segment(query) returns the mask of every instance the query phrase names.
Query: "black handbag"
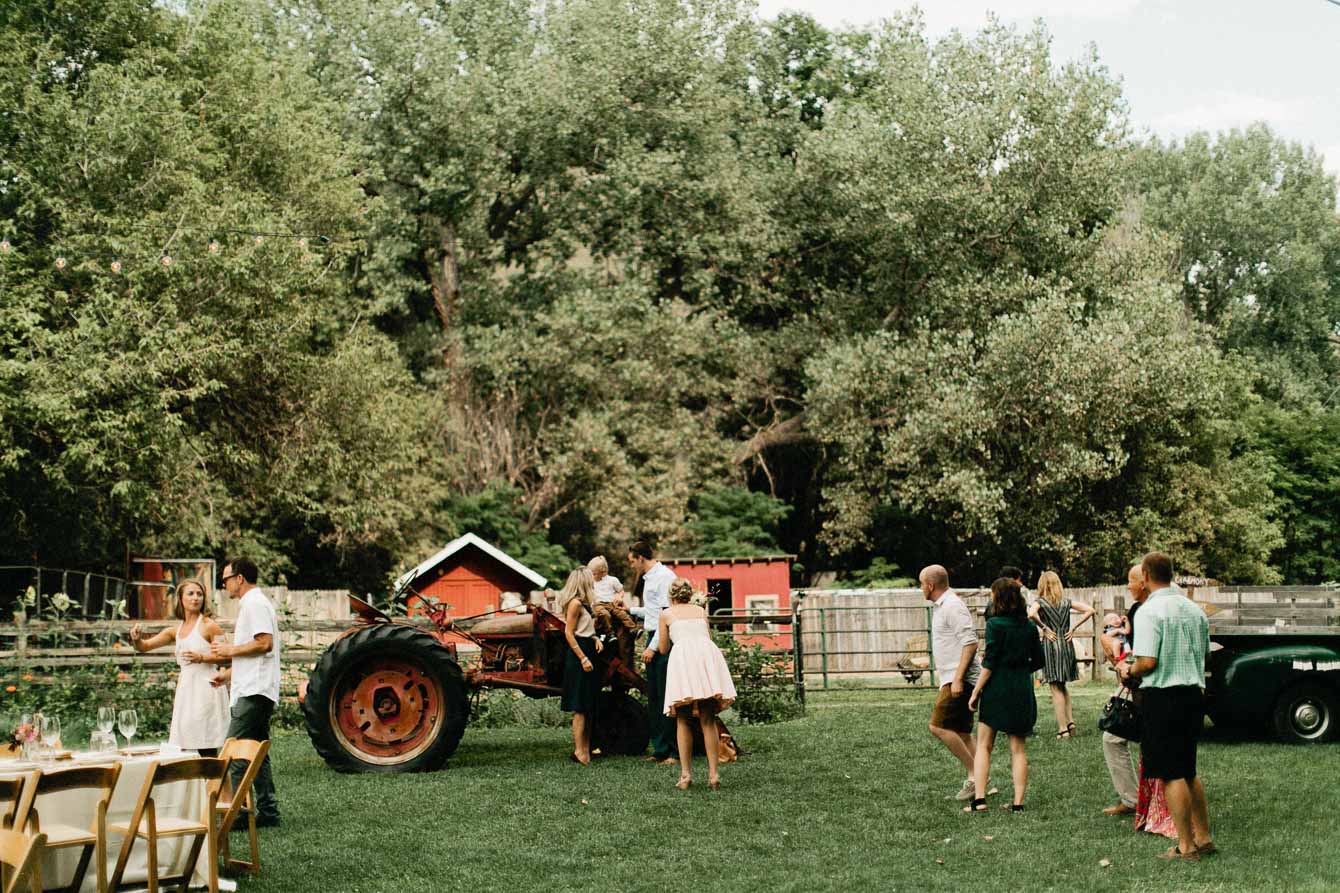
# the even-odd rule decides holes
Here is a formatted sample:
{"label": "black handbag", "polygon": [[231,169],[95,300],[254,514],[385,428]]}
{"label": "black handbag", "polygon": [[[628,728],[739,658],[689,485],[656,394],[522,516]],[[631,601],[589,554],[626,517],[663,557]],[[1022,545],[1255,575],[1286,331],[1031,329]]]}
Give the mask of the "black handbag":
{"label": "black handbag", "polygon": [[1130,697],[1128,688],[1111,697],[1106,704],[1098,720],[1099,729],[1126,740],[1139,742],[1141,737],[1141,717],[1138,707]]}

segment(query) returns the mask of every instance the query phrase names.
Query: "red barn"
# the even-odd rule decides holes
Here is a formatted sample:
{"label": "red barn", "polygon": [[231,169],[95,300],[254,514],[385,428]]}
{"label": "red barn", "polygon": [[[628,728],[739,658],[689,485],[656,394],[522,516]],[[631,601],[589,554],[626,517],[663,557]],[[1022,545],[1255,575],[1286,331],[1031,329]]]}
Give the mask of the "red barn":
{"label": "red barn", "polygon": [[[791,554],[759,557],[721,558],[664,558],[661,562],[674,573],[691,581],[697,589],[707,591],[710,600],[709,611],[714,612],[773,614],[790,612],[790,566],[795,557]],[[741,642],[768,647],[788,648],[792,645],[789,628],[766,622],[736,625],[736,633],[758,633],[741,637]]]}
{"label": "red barn", "polygon": [[449,606],[447,615],[459,618],[487,613],[501,608],[501,594],[508,592],[518,593],[525,601],[528,593],[545,587],[547,579],[471,533],[467,533],[450,542],[440,551],[396,580],[396,590],[408,585],[413,592],[433,598]]}

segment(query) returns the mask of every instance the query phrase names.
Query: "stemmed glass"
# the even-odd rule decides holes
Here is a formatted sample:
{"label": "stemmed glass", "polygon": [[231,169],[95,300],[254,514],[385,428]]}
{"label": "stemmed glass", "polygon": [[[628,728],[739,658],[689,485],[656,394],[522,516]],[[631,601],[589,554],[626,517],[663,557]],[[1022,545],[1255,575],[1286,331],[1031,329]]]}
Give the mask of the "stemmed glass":
{"label": "stemmed glass", "polygon": [[48,756],[54,756],[56,749],[61,743],[61,730],[60,719],[56,716],[52,715],[43,717],[40,730],[41,740],[47,751]]}
{"label": "stemmed glass", "polygon": [[97,722],[97,729],[105,734],[110,734],[116,726],[116,712],[114,708],[110,706],[98,707]]}
{"label": "stemmed glass", "polygon": [[137,730],[138,722],[137,712],[133,709],[124,709],[119,712],[118,719],[118,725],[122,735],[126,737],[127,741],[127,749],[131,746],[133,738]]}
{"label": "stemmed glass", "polygon": [[40,761],[45,758],[43,740],[42,742],[41,733],[44,722],[44,715],[41,711],[36,711],[32,714],[31,723],[33,739],[31,748],[32,752],[32,759]]}
{"label": "stemmed glass", "polygon": [[33,758],[33,752],[34,748],[27,736],[31,734],[35,728],[33,724],[34,720],[34,715],[30,713],[22,713],[20,719],[20,727],[24,729],[24,737],[21,743],[21,754],[22,758],[30,760]]}

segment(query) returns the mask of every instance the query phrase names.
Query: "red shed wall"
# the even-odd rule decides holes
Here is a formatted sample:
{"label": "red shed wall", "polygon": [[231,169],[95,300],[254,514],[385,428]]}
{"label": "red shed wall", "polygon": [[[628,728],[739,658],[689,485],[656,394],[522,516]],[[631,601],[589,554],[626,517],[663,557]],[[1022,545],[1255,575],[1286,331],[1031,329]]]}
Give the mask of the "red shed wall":
{"label": "red shed wall", "polygon": [[732,581],[733,600],[738,608],[744,610],[746,595],[777,595],[779,609],[789,607],[789,564],[785,561],[747,563],[686,563],[682,564],[666,562],[666,566],[676,574],[692,581],[697,589],[704,589],[708,579],[728,579]]}
{"label": "red shed wall", "polygon": [[[769,595],[777,597],[777,613],[789,612],[790,601],[789,562],[785,560],[752,562],[688,563],[664,562],[677,575],[691,581],[696,589],[706,590],[708,580],[729,579],[732,583],[732,601],[736,612],[744,612],[748,605],[748,595]],[[758,644],[766,648],[788,648],[792,645],[788,626],[779,626],[776,634],[758,634],[740,635],[739,640],[745,644]],[[738,634],[747,633],[747,625],[737,624],[734,631]]]}
{"label": "red shed wall", "polygon": [[499,608],[502,592],[516,592],[525,597],[534,586],[531,582],[476,548],[469,545],[416,580],[414,586],[417,591],[449,605],[448,616],[460,618],[482,614]]}

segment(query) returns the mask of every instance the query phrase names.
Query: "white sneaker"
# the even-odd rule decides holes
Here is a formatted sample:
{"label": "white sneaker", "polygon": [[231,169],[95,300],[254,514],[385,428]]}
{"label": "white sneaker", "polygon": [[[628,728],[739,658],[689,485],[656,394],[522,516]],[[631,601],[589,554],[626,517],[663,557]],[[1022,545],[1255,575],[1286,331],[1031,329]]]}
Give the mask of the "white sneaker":
{"label": "white sneaker", "polygon": [[966,801],[974,799],[976,795],[975,790],[975,781],[971,778],[967,778],[958,792],[954,795],[954,799],[961,801]]}

